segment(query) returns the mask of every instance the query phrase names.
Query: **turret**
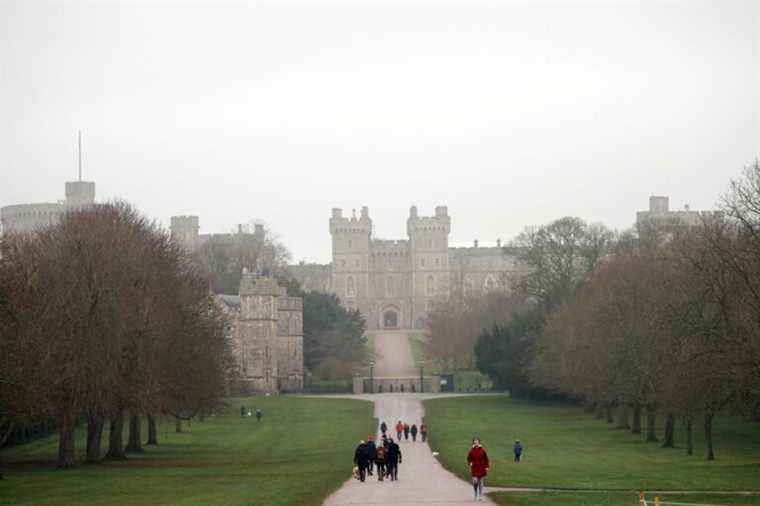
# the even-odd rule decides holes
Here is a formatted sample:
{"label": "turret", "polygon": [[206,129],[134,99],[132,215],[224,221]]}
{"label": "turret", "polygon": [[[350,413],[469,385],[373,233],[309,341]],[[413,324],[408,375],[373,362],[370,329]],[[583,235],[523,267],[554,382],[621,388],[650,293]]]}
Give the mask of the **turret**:
{"label": "turret", "polygon": [[199,220],[198,216],[184,216],[175,216],[171,217],[170,233],[173,239],[184,247],[189,251],[194,251],[197,247],[199,243]]}

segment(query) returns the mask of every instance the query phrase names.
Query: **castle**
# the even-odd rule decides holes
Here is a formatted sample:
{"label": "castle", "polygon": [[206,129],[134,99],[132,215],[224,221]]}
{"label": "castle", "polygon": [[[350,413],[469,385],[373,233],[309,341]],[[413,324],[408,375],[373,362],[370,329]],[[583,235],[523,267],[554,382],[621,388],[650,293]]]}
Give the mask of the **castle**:
{"label": "castle", "polygon": [[20,204],[7,206],[0,208],[0,231],[4,233],[16,232],[21,233],[30,232],[57,223],[66,211],[83,207],[93,204],[95,200],[95,183],[79,180],[65,183],[65,200],[51,203]]}
{"label": "castle", "polygon": [[407,221],[407,240],[386,240],[373,237],[373,226],[367,206],[362,208],[359,216],[344,217],[341,209],[334,208],[328,225],[332,240],[332,265],[303,264],[291,266],[292,273],[307,291],[314,290],[325,291],[336,294],[346,307],[359,310],[366,317],[368,330],[423,328],[437,298],[444,298],[455,292],[467,294],[508,288],[511,280],[525,270],[515,251],[502,246],[500,239],[491,245],[481,245],[477,239],[468,247],[455,247],[450,244],[451,219],[446,206],[437,206],[433,216],[419,216],[417,206],[412,206]]}
{"label": "castle", "polygon": [[303,304],[301,298],[286,296],[285,288],[279,286],[272,277],[258,275],[245,271],[242,276],[238,296],[224,295],[217,296],[217,300],[223,308],[227,317],[227,333],[242,376],[245,392],[300,392],[303,388]]}

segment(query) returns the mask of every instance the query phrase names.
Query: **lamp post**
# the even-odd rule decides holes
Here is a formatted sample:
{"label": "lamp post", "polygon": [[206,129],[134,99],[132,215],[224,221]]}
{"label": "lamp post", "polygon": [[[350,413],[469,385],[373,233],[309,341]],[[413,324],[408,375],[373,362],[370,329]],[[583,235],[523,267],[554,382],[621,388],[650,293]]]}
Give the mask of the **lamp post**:
{"label": "lamp post", "polygon": [[423,368],[424,366],[422,362],[420,362],[420,393],[424,393],[424,372]]}
{"label": "lamp post", "polygon": [[374,361],[371,361],[369,365],[370,367],[370,393],[374,393],[375,389],[374,388],[374,383],[373,370],[375,363]]}

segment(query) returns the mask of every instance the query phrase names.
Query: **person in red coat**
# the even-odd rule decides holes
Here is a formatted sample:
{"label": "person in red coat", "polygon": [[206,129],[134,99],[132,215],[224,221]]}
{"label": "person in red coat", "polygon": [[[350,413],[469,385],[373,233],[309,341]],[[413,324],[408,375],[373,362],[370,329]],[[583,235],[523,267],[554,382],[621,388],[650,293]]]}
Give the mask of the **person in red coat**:
{"label": "person in red coat", "polygon": [[483,481],[488,472],[490,464],[486,451],[481,445],[479,438],[473,438],[472,447],[467,456],[467,462],[470,467],[472,477],[472,481],[475,495],[475,500],[479,501],[482,500]]}

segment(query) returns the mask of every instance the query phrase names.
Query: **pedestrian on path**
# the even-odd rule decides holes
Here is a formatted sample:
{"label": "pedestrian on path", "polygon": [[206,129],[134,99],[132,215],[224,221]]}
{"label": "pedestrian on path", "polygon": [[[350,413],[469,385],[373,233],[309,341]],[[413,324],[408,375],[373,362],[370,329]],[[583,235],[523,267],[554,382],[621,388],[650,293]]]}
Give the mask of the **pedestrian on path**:
{"label": "pedestrian on path", "polygon": [[382,435],[385,435],[387,431],[387,424],[383,421],[380,426],[380,428]]}
{"label": "pedestrian on path", "polygon": [[391,481],[398,481],[398,466],[402,461],[402,456],[399,445],[389,438],[387,448],[387,470]]}
{"label": "pedestrian on path", "polygon": [[519,463],[521,459],[521,457],[523,450],[523,446],[519,440],[516,440],[513,448],[514,456],[514,462]]}
{"label": "pedestrian on path", "polygon": [[374,436],[370,435],[368,438],[366,445],[368,463],[367,466],[368,475],[373,477],[373,467],[375,459],[375,452],[376,454],[375,447]]}
{"label": "pedestrian on path", "polygon": [[255,410],[255,416],[257,420],[257,422],[260,422],[263,416],[263,413],[261,409],[257,408]]}
{"label": "pedestrian on path", "polygon": [[404,423],[403,428],[404,435],[404,439],[408,441],[409,437],[410,427],[407,423]]}
{"label": "pedestrian on path", "polygon": [[403,423],[399,420],[395,428],[396,428],[397,436],[397,441],[400,441],[402,437],[403,429]]}
{"label": "pedestrian on path", "polygon": [[427,424],[423,422],[420,427],[420,431],[421,439],[423,443],[427,440],[428,429]]}
{"label": "pedestrian on path", "polygon": [[387,449],[384,443],[376,445],[375,454],[375,462],[377,470],[378,479],[379,483],[383,481],[386,471],[387,453]]}
{"label": "pedestrian on path", "polygon": [[416,425],[417,424],[413,424],[410,431],[411,433],[413,442],[416,442],[416,438],[418,433],[418,429]]}
{"label": "pedestrian on path", "polygon": [[467,462],[470,468],[471,472],[473,487],[476,501],[482,501],[482,492],[484,484],[484,479],[488,472],[490,464],[486,451],[481,445],[480,438],[473,438],[472,446],[467,457]]}
{"label": "pedestrian on path", "polygon": [[366,475],[368,466],[368,452],[366,443],[362,440],[361,440],[355,451],[354,459],[354,463],[358,468],[360,482],[365,482]]}

